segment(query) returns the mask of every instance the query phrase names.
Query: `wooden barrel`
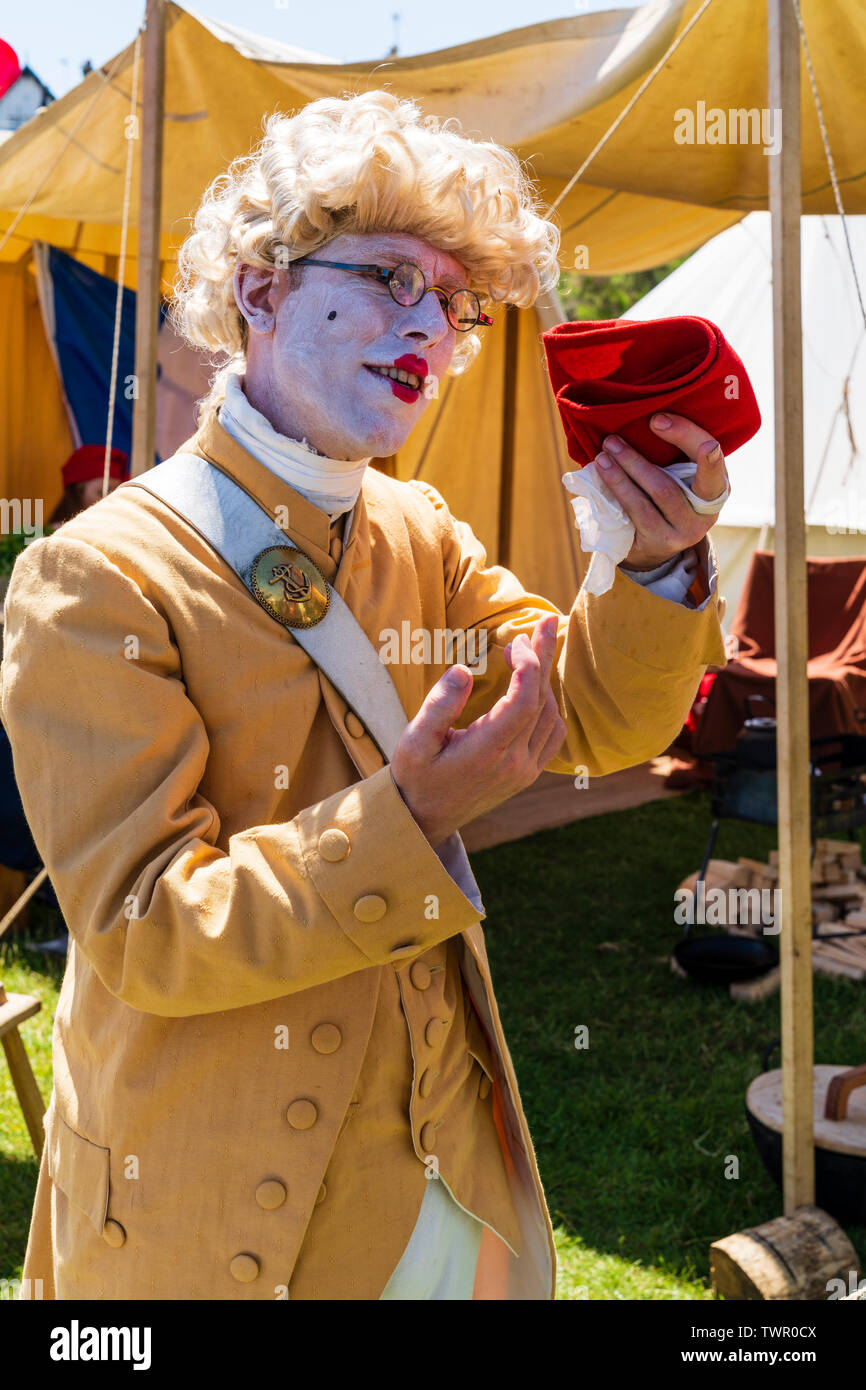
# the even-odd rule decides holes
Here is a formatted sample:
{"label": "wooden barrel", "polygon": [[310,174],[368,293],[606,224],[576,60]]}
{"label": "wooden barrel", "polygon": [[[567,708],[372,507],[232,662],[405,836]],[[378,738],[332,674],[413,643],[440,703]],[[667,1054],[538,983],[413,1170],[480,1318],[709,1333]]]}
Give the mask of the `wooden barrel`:
{"label": "wooden barrel", "polygon": [[[850,1068],[825,1064],[814,1066],[815,1199],[817,1205],[844,1223],[866,1225],[866,1067]],[[776,1069],[759,1075],[749,1086],[746,1097],[746,1113],[755,1144],[771,1176],[781,1187],[782,1175],[782,1070]],[[841,1118],[830,1118],[839,1112]]]}

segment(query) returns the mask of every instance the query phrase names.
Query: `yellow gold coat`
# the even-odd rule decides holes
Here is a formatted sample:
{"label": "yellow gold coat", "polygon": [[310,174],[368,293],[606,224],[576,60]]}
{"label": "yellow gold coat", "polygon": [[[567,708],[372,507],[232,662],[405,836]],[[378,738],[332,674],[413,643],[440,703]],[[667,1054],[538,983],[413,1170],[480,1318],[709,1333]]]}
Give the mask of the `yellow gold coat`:
{"label": "yellow gold coat", "polygon": [[[312,661],[189,525],[141,487],[123,486],[49,536],[33,542],[17,561],[7,596],[1,704],[25,811],[71,934],[70,954],[54,1025],[54,1085],[24,1273],[56,1298],[253,1299],[284,1297],[365,1056],[383,969],[456,937],[465,979],[492,1040],[523,1229],[521,1255],[508,1297],[550,1298],[555,1268],[551,1226],[492,986],[479,913],[452,879],[416,824],[371,739]],[[210,457],[255,496],[340,593],[376,647],[384,629],[487,630],[487,669],[477,676],[461,727],[488,710],[508,686],[504,645],[556,607],[487,560],[481,544],[431,486],[395,481],[368,467],[339,570],[329,555],[329,519],[244,450],[213,420],[186,446]],[[706,664],[725,664],[716,597],[698,612],[657,597],[618,572],[613,589],[601,598],[580,597],[561,619],[552,683],[568,732],[549,770],[571,775],[581,764],[597,777],[661,752],[678,732]],[[444,667],[407,662],[388,667],[408,718],[412,718]],[[439,900],[439,917],[424,916],[430,894]],[[324,1028],[340,1045],[316,1046]],[[274,1182],[287,1194],[274,1208]]]}

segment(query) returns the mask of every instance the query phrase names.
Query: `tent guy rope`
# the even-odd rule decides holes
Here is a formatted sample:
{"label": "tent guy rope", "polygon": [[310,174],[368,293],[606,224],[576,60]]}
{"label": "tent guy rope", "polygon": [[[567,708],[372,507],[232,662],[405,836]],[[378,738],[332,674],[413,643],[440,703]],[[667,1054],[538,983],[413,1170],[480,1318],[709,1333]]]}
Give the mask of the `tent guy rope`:
{"label": "tent guy rope", "polygon": [[822,142],[841,224],[863,321],[866,327],[866,312],[853,253],[835,165],[830,146],[829,136],[818,91],[812,63],[810,50],[802,18],[799,0],[792,0],[803,49]]}
{"label": "tent guy rope", "polygon": [[713,0],[705,0],[702,5],[682,31],[674,40],[663,56],[641,84],[638,89],[573,176],[552,202],[544,210],[545,217],[555,209],[580,179],[593,161],[633,109],[662,69],[709,7]]}

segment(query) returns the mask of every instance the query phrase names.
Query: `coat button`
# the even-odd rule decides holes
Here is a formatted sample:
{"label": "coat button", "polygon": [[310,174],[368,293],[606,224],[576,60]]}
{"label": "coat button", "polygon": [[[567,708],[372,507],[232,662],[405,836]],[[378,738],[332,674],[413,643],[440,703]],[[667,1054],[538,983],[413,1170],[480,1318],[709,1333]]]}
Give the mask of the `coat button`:
{"label": "coat button", "polygon": [[432,1153],[436,1142],[436,1127],[433,1122],[427,1121],[421,1129],[420,1138],[420,1143],[422,1150],[426,1153]]}
{"label": "coat button", "polygon": [[485,1072],[482,1075],[479,1081],[478,1094],[480,1099],[485,1100],[491,1089],[491,1081]]}
{"label": "coat button", "polygon": [[365,732],[364,726],[353,710],[347,710],[344,719],[345,728],[352,738],[359,738],[363,736]]}
{"label": "coat button", "polygon": [[259,1261],[252,1255],[245,1253],[237,1254],[230,1262],[230,1271],[233,1277],[237,1282],[247,1283],[251,1282],[257,1278],[260,1270]]}
{"label": "coat button", "polygon": [[324,1023],[317,1026],[311,1034],[311,1042],[314,1049],[321,1054],[331,1054],[338,1050],[342,1042],[342,1035],[340,1029],[335,1025],[328,1023]]}
{"label": "coat button", "polygon": [[310,1128],[316,1123],[318,1116],[317,1108],[314,1103],[306,1099],[298,1099],[290,1104],[286,1113],[287,1120],[294,1129],[301,1130],[306,1130]]}
{"label": "coat button", "polygon": [[346,858],[350,849],[350,839],[342,830],[335,828],[329,828],[322,833],[318,840],[318,848],[322,858],[329,862],[338,862]]}
{"label": "coat button", "polygon": [[287,1192],[285,1185],[278,1180],[265,1180],[256,1187],[255,1198],[257,1203],[263,1210],[274,1210],[280,1207],[286,1200]]}
{"label": "coat button", "polygon": [[118,1248],[122,1247],[126,1239],[126,1234],[125,1230],[120,1223],[112,1219],[107,1219],[104,1224],[102,1234],[105,1241],[111,1248]]}
{"label": "coat button", "polygon": [[319,1190],[315,1199],[315,1205],[319,1205],[325,1198],[327,1189],[324,1181],[321,1185]]}
{"label": "coat button", "polygon": [[410,970],[410,979],[413,986],[420,990],[424,990],[428,988],[432,978],[431,972],[428,966],[422,961],[418,960],[412,966]]}
{"label": "coat button", "polygon": [[404,943],[393,948],[390,953],[390,960],[398,960],[412,954],[417,954],[421,947],[416,943]]}
{"label": "coat button", "polygon": [[424,1099],[428,1098],[431,1093],[436,1075],[439,1074],[429,1067],[423,1072],[418,1085],[418,1093],[420,1097]]}
{"label": "coat button", "polygon": [[378,921],[385,915],[387,909],[385,900],[380,896],[373,893],[359,898],[354,905],[354,914],[361,922],[370,923]]}
{"label": "coat button", "polygon": [[429,1020],[425,1029],[425,1040],[428,1046],[435,1047],[439,1045],[443,1038],[446,1025],[444,1020],[434,1017]]}

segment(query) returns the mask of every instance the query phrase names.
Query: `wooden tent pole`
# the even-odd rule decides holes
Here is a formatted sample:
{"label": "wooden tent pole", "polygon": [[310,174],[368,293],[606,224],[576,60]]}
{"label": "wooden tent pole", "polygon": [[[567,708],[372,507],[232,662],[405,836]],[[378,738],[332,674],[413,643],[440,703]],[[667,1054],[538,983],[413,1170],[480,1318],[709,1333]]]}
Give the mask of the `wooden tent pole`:
{"label": "wooden tent pole", "polygon": [[804,501],[802,340],[800,247],[801,175],[799,35],[792,0],[768,0],[769,104],[782,122],[781,150],[768,158],[772,231],[775,427],[775,618],[778,778],[779,883],[782,921],[780,941],[783,1096],[783,1194],[785,1215],[814,1200],[813,1097],[813,1013],[811,931],[808,651],[806,545]]}
{"label": "wooden tent pole", "polygon": [[131,475],[139,475],[153,465],[155,445],[156,368],[158,343],[161,266],[161,221],[165,52],[165,0],[147,0],[143,54],[141,146],[138,232],[138,255],[135,363],[136,394],[133,407]]}
{"label": "wooden tent pole", "polygon": [[502,446],[501,451],[497,565],[510,566],[514,485],[514,462],[516,419],[516,392],[517,388],[519,312],[516,306],[507,303],[504,328],[505,332],[503,382]]}

